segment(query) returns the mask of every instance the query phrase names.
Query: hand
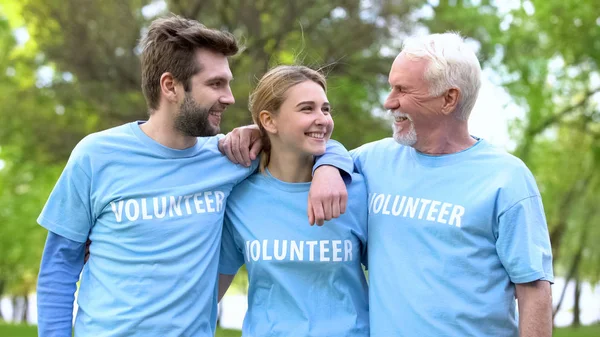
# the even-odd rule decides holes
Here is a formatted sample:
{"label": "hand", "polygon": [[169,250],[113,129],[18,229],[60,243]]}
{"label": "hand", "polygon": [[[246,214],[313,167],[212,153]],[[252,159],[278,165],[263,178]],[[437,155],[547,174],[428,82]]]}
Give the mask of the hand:
{"label": "hand", "polygon": [[236,128],[219,141],[218,147],[220,152],[227,156],[229,160],[236,164],[241,164],[247,167],[251,166],[251,161],[255,159],[262,149],[262,142],[261,133],[257,125],[250,125]]}
{"label": "hand", "polygon": [[332,166],[325,165],[320,167],[315,171],[309,192],[308,205],[308,214],[309,222],[311,226],[315,224],[322,226],[325,220],[330,220],[338,217],[345,212],[348,198],[347,190],[344,182],[338,169]]}

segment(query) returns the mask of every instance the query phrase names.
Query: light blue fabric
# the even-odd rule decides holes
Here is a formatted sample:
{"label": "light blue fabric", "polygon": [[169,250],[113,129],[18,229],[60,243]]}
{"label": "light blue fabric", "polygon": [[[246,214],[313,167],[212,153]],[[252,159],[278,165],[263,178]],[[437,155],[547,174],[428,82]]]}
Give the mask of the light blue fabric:
{"label": "light blue fabric", "polygon": [[43,253],[37,285],[37,305],[38,337],[72,337],[72,319],[74,296],[76,286],[84,261],[85,243],[73,241],[49,231]]}
{"label": "light blue fabric", "polygon": [[402,336],[518,336],[517,321],[515,313],[515,284],[540,280],[553,281],[552,259],[548,232],[540,195],[532,174],[520,160],[482,140],[462,152],[440,156],[430,156],[419,153],[412,148],[399,145],[391,138],[361,146],[352,152],[357,170],[364,175],[369,190],[369,264],[371,336],[377,337]]}
{"label": "light blue fabric", "polygon": [[[216,285],[223,216],[226,201],[233,187],[254,171],[259,161],[249,168],[233,164],[218,151],[218,137],[199,138],[195,145],[183,151],[165,147],[148,137],[139,127],[140,122],[135,122],[90,135],[77,145],[38,220],[41,225],[60,236],[73,241],[84,243],[89,237],[92,241],[89,261],[83,268],[78,299],[79,308],[75,325],[75,336],[213,336],[216,326],[217,302]],[[342,146],[333,142],[327,146],[327,153],[319,158],[319,162],[328,165],[345,167],[353,161],[348,154],[340,156]],[[60,270],[45,269],[49,278],[42,278],[40,286],[51,291],[45,281],[55,279]],[[58,295],[62,302],[58,306],[68,306],[70,297]],[[72,320],[72,313],[65,310],[64,322]],[[76,279],[70,279],[70,289],[74,292]],[[49,330],[57,328],[50,323]]]}
{"label": "light blue fabric", "polygon": [[243,325],[243,336],[299,336],[348,337],[369,335],[367,283],[360,262],[366,262],[367,218],[366,187],[361,176],[354,174],[348,189],[349,198],[347,210],[340,218],[327,221],[323,227],[309,226],[306,216],[308,194],[310,183],[286,183],[271,176],[268,172],[255,174],[234,189],[227,203],[219,272],[223,274],[234,274],[246,262],[249,280],[248,310]]}
{"label": "light blue fabric", "polygon": [[79,308],[75,325],[75,336],[214,336],[217,308],[215,298],[219,248],[226,200],[234,186],[249,175],[254,169],[233,164],[217,150],[218,137],[199,138],[196,145],[184,150],[169,149],[154,141],[142,132],[135,122],[87,136],[76,146],[38,221],[45,228],[68,239],[84,243],[88,237],[92,240],[89,260],[83,269],[78,298]]}

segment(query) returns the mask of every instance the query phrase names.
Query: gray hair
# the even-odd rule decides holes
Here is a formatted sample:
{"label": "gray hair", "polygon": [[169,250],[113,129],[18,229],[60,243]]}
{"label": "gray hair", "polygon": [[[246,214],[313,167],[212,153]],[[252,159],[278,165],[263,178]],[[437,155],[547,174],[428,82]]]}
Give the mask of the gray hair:
{"label": "gray hair", "polygon": [[402,53],[411,58],[417,58],[429,60],[429,64],[425,73],[425,79],[429,85],[429,95],[438,96],[451,88],[459,88],[461,95],[455,113],[455,117],[461,120],[467,120],[475,104],[481,84],[481,68],[478,58],[472,49],[468,47],[460,34],[453,32],[447,32],[443,34],[433,34],[421,37],[407,38],[403,43]]}

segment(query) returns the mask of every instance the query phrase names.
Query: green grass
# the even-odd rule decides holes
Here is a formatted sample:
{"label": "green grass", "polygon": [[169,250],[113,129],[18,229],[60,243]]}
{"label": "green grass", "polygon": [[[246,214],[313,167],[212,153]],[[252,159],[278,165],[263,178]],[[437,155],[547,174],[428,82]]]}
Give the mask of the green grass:
{"label": "green grass", "polygon": [[596,325],[580,327],[581,328],[563,328],[555,330],[553,336],[556,337],[596,337],[600,336],[600,324],[596,324]]}
{"label": "green grass", "polygon": [[[37,337],[37,326],[17,325],[13,325],[2,323],[0,323],[0,336],[5,337]],[[576,329],[572,328],[565,328],[555,329],[553,336],[556,337],[596,337],[600,336],[600,325],[595,325],[593,326],[587,326]],[[232,330],[226,330],[218,329],[215,337],[238,337],[241,335],[240,331]]]}
{"label": "green grass", "polygon": [[[13,325],[0,322],[0,337],[37,337],[37,326],[21,325]],[[236,330],[229,330],[217,329],[216,337],[241,337],[241,332]]]}

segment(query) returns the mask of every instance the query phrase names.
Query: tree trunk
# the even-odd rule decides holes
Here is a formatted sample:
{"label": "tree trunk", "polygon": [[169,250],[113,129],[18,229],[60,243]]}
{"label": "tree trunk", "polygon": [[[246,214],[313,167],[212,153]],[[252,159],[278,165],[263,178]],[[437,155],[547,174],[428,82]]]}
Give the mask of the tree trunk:
{"label": "tree trunk", "polygon": [[580,305],[581,288],[581,284],[579,276],[578,275],[575,280],[575,285],[574,302],[573,315],[573,319],[572,326],[574,327],[578,327],[581,325],[580,318],[580,314],[581,310]]}
{"label": "tree trunk", "polygon": [[565,284],[563,288],[558,302],[553,312],[552,318],[554,319],[560,308],[563,302],[566,292],[567,287],[569,283],[578,272],[580,262],[583,248],[583,245],[581,245],[574,258],[572,264],[571,262],[571,267],[565,279]]}
{"label": "tree trunk", "polygon": [[[0,300],[2,297],[5,285],[5,281],[1,279],[0,280]],[[4,316],[3,318],[1,307],[0,308],[0,320],[4,320]]]}
{"label": "tree trunk", "polygon": [[13,312],[12,319],[13,323],[18,323],[18,297],[16,296],[12,296],[11,299]]}
{"label": "tree trunk", "polygon": [[26,296],[23,296],[23,311],[21,317],[21,322],[24,323],[28,323],[28,310],[29,302],[28,295],[24,295]]}

